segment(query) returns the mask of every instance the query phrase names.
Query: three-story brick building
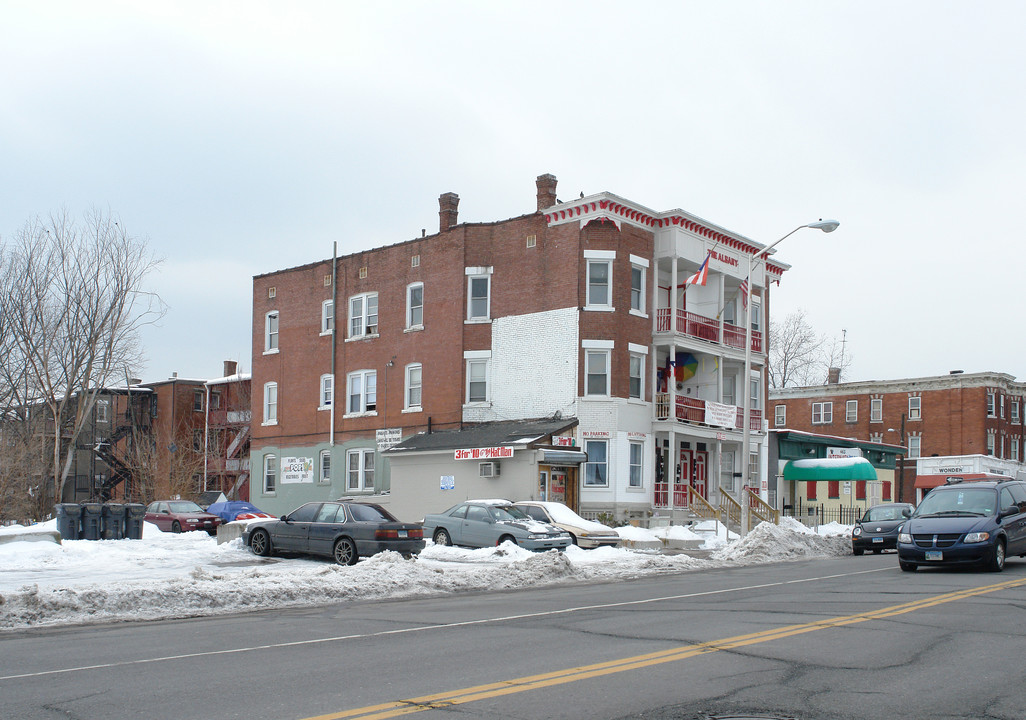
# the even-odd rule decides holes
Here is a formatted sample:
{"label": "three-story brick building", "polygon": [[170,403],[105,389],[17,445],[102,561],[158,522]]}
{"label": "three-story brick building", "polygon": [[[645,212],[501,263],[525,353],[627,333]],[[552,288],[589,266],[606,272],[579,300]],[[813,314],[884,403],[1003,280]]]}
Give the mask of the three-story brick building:
{"label": "three-story brick building", "polygon": [[[403,492],[403,478],[393,472],[385,449],[420,433],[466,429],[488,423],[549,419],[565,422],[540,443],[573,447],[580,454],[564,456],[565,465],[537,467],[537,481],[519,495],[546,495],[570,482],[576,507],[589,514],[608,512],[619,518],[682,511],[693,491],[707,498],[739,491],[745,334],[740,289],[750,256],[765,247],[681,210],[656,212],[607,192],[563,202],[556,199],[556,178],[544,174],[536,180],[536,211],[498,222],[458,223],[458,196],[448,192],[439,197],[439,230],[436,234],[254,277],[253,297],[253,408],[251,454],[253,503],[272,512],[285,512],[307,501],[355,494],[372,495],[385,502]],[[752,478],[765,474],[766,446],[763,418],[768,288],[789,266],[771,259],[755,266],[752,314]],[[702,284],[687,281],[706,263]]]}

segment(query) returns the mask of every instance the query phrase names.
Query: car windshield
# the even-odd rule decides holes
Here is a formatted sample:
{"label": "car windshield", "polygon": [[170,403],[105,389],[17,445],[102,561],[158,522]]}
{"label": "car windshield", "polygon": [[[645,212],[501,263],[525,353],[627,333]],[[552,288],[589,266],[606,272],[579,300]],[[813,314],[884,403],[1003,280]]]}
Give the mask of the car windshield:
{"label": "car windshield", "polygon": [[886,507],[875,507],[868,510],[863,518],[862,522],[878,522],[898,520],[904,519],[901,513],[902,506],[888,506]]}
{"label": "car windshield", "polygon": [[510,506],[493,506],[491,509],[496,520],[501,521],[517,521],[527,519],[531,519],[526,514],[517,508]]}
{"label": "car windshield", "polygon": [[352,504],[347,506],[350,513],[354,520],[368,522],[398,522],[395,518],[382,508],[371,505],[366,505]]}
{"label": "car windshield", "polygon": [[194,502],[188,501],[175,501],[167,503],[171,512],[176,513],[204,512],[200,506]]}
{"label": "car windshield", "polygon": [[939,489],[930,492],[918,507],[916,516],[957,515],[967,514],[984,516],[993,514],[997,503],[997,492],[991,488],[982,488],[960,487]]}

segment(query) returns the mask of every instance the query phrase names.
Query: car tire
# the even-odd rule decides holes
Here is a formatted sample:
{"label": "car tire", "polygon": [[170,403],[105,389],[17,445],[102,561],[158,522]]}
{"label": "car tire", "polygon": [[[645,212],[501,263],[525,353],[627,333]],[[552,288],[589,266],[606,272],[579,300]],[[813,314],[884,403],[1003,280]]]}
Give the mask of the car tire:
{"label": "car tire", "polygon": [[179,521],[173,521],[171,528],[171,533],[182,533],[182,529],[181,525]]}
{"label": "car tire", "polygon": [[572,533],[569,533],[572,545],[579,546],[579,544],[578,539],[576,535]]}
{"label": "car tire", "polygon": [[333,549],[333,558],[337,564],[349,566],[354,565],[358,559],[358,554],[355,544],[347,538],[340,538],[335,543]]}
{"label": "car tire", "polygon": [[864,549],[862,548],[857,548],[853,547],[852,551],[854,556],[860,556],[864,554]]}
{"label": "car tire", "polygon": [[504,535],[499,538],[496,544],[498,546],[502,545],[504,542],[509,541],[514,545],[518,545],[516,538],[510,535]]}
{"label": "car tire", "polygon": [[255,531],[250,539],[250,548],[256,555],[266,557],[272,555],[272,549],[269,534],[266,530],[261,529]]}
{"label": "car tire", "polygon": [[993,572],[999,572],[1003,571],[1005,565],[1006,553],[1004,541],[1002,539],[998,539],[990,553],[987,563],[988,569]]}
{"label": "car tire", "polygon": [[917,569],[917,565],[914,563],[902,561],[899,561],[899,566],[902,571],[909,572],[915,572]]}
{"label": "car tire", "polygon": [[452,542],[448,532],[444,529],[437,529],[433,536],[433,541],[436,545],[447,546],[451,546]]}

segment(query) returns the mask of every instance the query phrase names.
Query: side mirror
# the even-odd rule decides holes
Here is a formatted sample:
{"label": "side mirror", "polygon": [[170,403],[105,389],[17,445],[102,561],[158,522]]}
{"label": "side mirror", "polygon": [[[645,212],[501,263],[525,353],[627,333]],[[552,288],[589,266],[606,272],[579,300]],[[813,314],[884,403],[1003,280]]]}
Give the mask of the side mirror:
{"label": "side mirror", "polygon": [[281,517],[280,515],[280,520],[286,522],[286,523],[291,522],[291,521],[288,515],[282,515]]}
{"label": "side mirror", "polygon": [[1009,506],[1001,510],[999,514],[999,519],[1003,519],[1019,513],[1019,508],[1016,506]]}
{"label": "side mirror", "polygon": [[911,516],[912,512],[911,508],[906,507],[901,509],[901,515],[906,518]]}

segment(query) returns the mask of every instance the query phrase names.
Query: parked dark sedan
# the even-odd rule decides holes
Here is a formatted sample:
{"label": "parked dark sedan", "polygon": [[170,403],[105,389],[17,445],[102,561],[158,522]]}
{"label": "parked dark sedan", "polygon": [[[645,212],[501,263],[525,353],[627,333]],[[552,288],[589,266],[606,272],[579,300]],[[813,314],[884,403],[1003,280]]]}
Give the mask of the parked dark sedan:
{"label": "parked dark sedan", "polygon": [[329,556],[341,565],[353,565],[359,559],[390,549],[409,557],[424,549],[423,530],[421,524],[400,522],[381,506],[369,503],[345,502],[312,502],[304,505],[279,519],[251,522],[243,533],[243,541],[257,555],[268,556],[276,552]]}
{"label": "parked dark sedan", "polygon": [[907,503],[887,503],[871,506],[853,528],[851,542],[854,555],[862,555],[867,549],[878,554],[885,549],[896,549],[898,531],[906,519],[905,510],[909,515],[914,510],[914,506]]}
{"label": "parked dark sedan", "polygon": [[166,501],[156,501],[149,504],[146,509],[144,520],[158,526],[164,532],[180,533],[184,531],[203,530],[212,535],[216,533],[216,527],[222,523],[221,518],[205,511],[195,502],[182,500],[170,500]]}
{"label": "parked dark sedan", "polygon": [[455,506],[439,514],[428,514],[424,520],[424,529],[437,545],[458,545],[470,547],[493,547],[508,541],[530,550],[564,549],[572,543],[570,534],[553,525],[535,520],[506,500],[471,500]]}

